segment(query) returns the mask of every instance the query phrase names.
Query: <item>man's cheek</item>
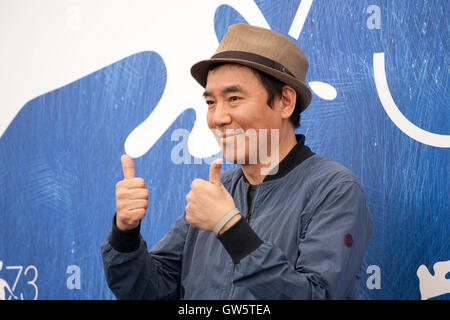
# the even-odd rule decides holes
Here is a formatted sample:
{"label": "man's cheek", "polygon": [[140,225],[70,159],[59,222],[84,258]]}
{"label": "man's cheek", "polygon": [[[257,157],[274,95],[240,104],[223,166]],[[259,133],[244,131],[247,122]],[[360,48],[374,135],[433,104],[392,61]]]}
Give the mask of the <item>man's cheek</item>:
{"label": "man's cheek", "polygon": [[209,110],[207,112],[207,121],[208,127],[212,130],[213,130],[215,126],[214,127],[213,118],[214,114],[213,111]]}

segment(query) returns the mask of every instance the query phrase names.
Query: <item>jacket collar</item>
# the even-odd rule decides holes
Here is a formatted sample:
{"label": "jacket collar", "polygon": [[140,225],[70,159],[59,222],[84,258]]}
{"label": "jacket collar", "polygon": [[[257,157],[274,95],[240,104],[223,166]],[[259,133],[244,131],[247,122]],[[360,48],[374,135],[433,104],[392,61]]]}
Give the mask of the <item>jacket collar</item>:
{"label": "jacket collar", "polygon": [[[289,173],[293,169],[305,160],[315,154],[311,151],[309,147],[304,144],[305,140],[305,136],[301,134],[295,134],[297,143],[291,150],[282,160],[277,167],[273,168],[271,172],[277,169],[278,166],[278,171],[274,174],[269,173],[264,179],[263,182],[270,181],[283,177]],[[241,170],[245,182],[249,183],[247,179]]]}

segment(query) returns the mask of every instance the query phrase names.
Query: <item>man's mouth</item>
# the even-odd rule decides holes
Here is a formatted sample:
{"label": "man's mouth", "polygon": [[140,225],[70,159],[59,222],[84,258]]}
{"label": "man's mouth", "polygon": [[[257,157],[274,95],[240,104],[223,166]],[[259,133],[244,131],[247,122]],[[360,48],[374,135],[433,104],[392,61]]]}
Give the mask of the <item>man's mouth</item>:
{"label": "man's mouth", "polygon": [[228,144],[232,142],[238,137],[246,133],[241,129],[227,129],[224,131],[216,130],[215,129],[214,134],[219,143],[224,144]]}

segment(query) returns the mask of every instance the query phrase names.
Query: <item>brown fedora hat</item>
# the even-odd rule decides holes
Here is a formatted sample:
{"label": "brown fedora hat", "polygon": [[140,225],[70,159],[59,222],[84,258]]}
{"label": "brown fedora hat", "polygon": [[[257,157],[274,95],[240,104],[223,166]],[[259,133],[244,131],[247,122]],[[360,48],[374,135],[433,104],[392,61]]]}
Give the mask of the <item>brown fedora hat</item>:
{"label": "brown fedora hat", "polygon": [[211,65],[221,62],[235,63],[250,67],[259,70],[272,76],[295,89],[297,93],[297,97],[301,102],[301,112],[305,110],[311,101],[311,93],[309,89],[305,84],[306,73],[309,66],[307,58],[301,49],[291,40],[275,31],[245,24],[235,24],[230,27],[220,43],[218,48],[215,53],[210,59],[201,61],[195,64],[191,68],[191,74],[194,78],[202,87],[206,87],[208,70]]}

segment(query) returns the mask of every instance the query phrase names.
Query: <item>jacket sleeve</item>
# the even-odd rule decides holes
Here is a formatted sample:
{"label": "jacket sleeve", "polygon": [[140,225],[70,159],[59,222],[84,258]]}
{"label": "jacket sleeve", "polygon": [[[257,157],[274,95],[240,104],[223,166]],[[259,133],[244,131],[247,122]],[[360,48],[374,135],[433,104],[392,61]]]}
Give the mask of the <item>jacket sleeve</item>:
{"label": "jacket sleeve", "polygon": [[112,230],[101,246],[101,252],[106,280],[109,287],[118,299],[180,299],[180,281],[182,257],[185,238],[189,228],[184,214],[177,219],[173,228],[148,253],[146,243],[139,234],[139,229],[124,233],[117,229],[114,222]]}
{"label": "jacket sleeve", "polygon": [[[297,242],[299,255],[295,264],[290,263],[281,249],[266,240],[256,247],[248,248],[246,253],[233,251],[233,247],[230,242],[221,242],[230,254],[235,262],[234,285],[246,287],[258,299],[344,299],[352,293],[348,291],[359,274],[361,264],[370,236],[372,228],[372,222],[361,187],[356,182],[341,182],[324,195],[313,207],[307,228],[298,231],[298,238],[292,240]],[[237,229],[243,229],[250,228],[241,226]]]}

